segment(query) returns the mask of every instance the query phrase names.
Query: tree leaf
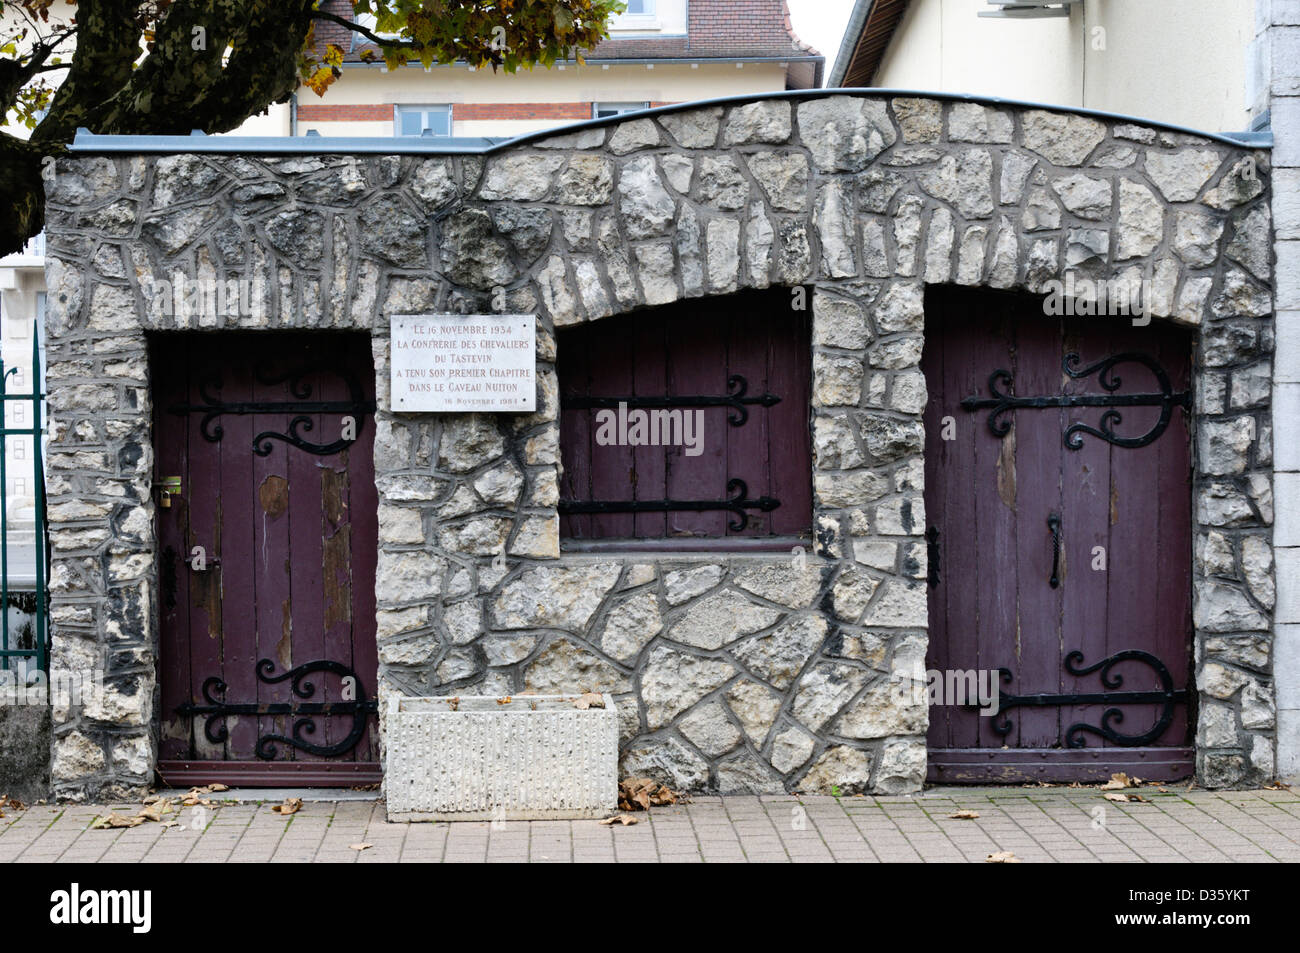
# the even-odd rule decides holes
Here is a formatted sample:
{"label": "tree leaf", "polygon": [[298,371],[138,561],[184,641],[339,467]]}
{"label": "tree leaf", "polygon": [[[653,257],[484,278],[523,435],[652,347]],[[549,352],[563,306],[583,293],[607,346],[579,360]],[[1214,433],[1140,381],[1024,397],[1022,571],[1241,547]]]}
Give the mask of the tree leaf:
{"label": "tree leaf", "polygon": [[301,798],[295,797],[288,797],[282,803],[271,808],[272,812],[278,813],[282,816],[288,816],[297,813],[302,807],[303,803]]}

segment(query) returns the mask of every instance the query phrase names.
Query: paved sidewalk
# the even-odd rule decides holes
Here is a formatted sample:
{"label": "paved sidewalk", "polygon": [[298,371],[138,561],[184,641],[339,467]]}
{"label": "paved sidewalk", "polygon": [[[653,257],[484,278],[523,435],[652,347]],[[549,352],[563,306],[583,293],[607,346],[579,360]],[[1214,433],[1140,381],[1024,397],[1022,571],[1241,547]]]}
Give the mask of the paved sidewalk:
{"label": "paved sidewalk", "polygon": [[[281,818],[268,803],[229,803],[206,809],[184,808],[172,829],[153,823],[117,830],[88,830],[91,819],[111,806],[36,805],[0,818],[0,862],[477,862],[485,861],[754,862],[824,861],[983,862],[990,853],[1008,850],[1025,862],[1300,861],[1300,791],[1204,792],[1171,787],[1166,794],[1142,787],[1147,803],[1113,803],[1096,788],[937,788],[915,796],[846,798],[779,796],[698,797],[688,804],[654,809],[634,826],[602,826],[596,821],[429,824],[387,824],[382,803],[374,800],[307,801],[297,814]],[[979,812],[976,820],[949,819],[959,810]],[[140,805],[111,805],[124,814],[135,814]],[[372,844],[360,852],[350,845]]]}

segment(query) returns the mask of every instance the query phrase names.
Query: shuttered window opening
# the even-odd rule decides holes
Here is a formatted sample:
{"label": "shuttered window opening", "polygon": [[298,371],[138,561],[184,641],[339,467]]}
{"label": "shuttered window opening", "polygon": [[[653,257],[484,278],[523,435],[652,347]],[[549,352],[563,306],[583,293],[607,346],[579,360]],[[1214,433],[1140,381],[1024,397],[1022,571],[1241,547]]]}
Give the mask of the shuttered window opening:
{"label": "shuttered window opening", "polygon": [[558,363],[561,397],[561,530],[566,549],[643,548],[710,549],[777,549],[811,539],[810,358],[810,312],[792,310],[790,290],[785,288],[684,302],[606,319],[559,331]]}

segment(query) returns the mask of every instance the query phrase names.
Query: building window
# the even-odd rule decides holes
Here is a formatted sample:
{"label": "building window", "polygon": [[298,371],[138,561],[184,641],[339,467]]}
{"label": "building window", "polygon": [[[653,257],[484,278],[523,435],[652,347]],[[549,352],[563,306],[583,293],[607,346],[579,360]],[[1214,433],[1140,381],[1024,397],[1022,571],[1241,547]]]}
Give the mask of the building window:
{"label": "building window", "polygon": [[655,0],[626,0],[626,9],[624,13],[625,16],[653,16],[655,12]]}
{"label": "building window", "polygon": [[557,345],[561,411],[561,531],[566,549],[673,548],[724,550],[763,548],[782,549],[811,538],[810,323],[808,310],[791,310],[789,288],[687,301],[560,330]]}
{"label": "building window", "polygon": [[452,108],[449,104],[435,106],[397,106],[396,127],[398,136],[446,138],[452,135]]}
{"label": "building window", "polygon": [[649,102],[610,102],[606,103],[593,103],[593,119],[612,117],[649,108]]}
{"label": "building window", "polygon": [[13,441],[12,445],[12,459],[18,461],[26,460],[27,454],[26,440],[21,438]]}
{"label": "building window", "polygon": [[19,497],[24,497],[28,495],[28,481],[24,478],[14,478],[11,482],[11,495]]}

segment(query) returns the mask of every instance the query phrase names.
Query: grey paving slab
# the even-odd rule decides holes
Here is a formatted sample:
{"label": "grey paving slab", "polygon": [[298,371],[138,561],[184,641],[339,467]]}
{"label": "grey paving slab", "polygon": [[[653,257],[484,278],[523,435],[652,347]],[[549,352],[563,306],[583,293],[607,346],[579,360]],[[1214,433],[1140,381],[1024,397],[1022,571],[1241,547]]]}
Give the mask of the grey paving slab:
{"label": "grey paving slab", "polygon": [[[223,800],[200,813],[184,808],[173,828],[151,823],[124,829],[90,829],[91,820],[114,809],[130,816],[138,805],[35,805],[0,818],[0,862],[205,863],[451,863],[588,862],[592,863],[983,862],[992,851],[1011,851],[1026,862],[1295,862],[1300,859],[1300,792],[1285,790],[1144,792],[1145,802],[1115,803],[1094,788],[941,788],[910,796],[833,798],[782,796],[705,797],[638,815],[636,826],[604,826],[593,820],[445,824],[387,824],[383,806],[372,794],[282,791],[258,798],[241,791],[239,800]],[[287,796],[303,796],[301,811],[285,817],[270,810]],[[951,818],[958,810],[977,812],[977,819]]]}

